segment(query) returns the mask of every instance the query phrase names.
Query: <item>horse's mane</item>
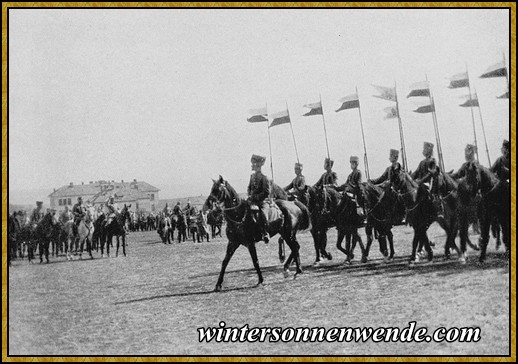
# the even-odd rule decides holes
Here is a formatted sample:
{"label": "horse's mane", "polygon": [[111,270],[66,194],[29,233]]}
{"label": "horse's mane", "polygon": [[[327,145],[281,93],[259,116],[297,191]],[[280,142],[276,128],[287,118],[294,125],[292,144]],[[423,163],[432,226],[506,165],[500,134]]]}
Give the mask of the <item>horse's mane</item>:
{"label": "horse's mane", "polygon": [[479,164],[478,166],[480,174],[481,180],[481,188],[490,189],[498,183],[499,181],[497,177],[491,170],[484,166]]}
{"label": "horse's mane", "polygon": [[361,190],[364,192],[365,198],[366,200],[371,201],[377,201],[383,192],[383,189],[380,187],[367,182],[363,182],[360,186]]}

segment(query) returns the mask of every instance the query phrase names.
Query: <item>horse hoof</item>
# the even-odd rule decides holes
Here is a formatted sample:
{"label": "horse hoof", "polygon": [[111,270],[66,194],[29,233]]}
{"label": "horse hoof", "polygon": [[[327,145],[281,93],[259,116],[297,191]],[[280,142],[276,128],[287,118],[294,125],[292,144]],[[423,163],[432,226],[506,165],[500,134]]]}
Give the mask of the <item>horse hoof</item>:
{"label": "horse hoof", "polygon": [[367,263],[368,260],[367,257],[363,257],[362,256],[361,263]]}
{"label": "horse hoof", "polygon": [[283,271],[283,275],[285,279],[289,277],[289,271],[290,270],[286,269]]}
{"label": "horse hoof", "polygon": [[215,286],[214,292],[221,292],[222,288],[220,285],[216,285],[216,288]]}
{"label": "horse hoof", "polygon": [[413,260],[409,262],[409,268],[411,268],[415,267],[416,262]]}
{"label": "horse hoof", "polygon": [[264,287],[264,285],[262,281],[259,281],[256,285],[256,287]]}
{"label": "horse hoof", "polygon": [[330,260],[332,260],[333,259],[331,253],[328,253],[327,259]]}
{"label": "horse hoof", "polygon": [[319,267],[321,265],[320,261],[316,261],[313,263],[313,267]]}
{"label": "horse hoof", "polygon": [[462,258],[459,258],[459,262],[464,265],[466,264],[466,259],[464,257],[460,257]]}

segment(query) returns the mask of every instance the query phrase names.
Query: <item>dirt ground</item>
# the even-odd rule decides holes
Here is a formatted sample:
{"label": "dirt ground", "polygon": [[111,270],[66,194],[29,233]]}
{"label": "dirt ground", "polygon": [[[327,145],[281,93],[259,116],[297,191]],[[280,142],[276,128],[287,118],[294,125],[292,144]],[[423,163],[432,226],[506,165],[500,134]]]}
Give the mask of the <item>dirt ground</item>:
{"label": "dirt ground", "polygon": [[[164,245],[155,231],[129,233],[128,257],[100,258],[100,254],[94,253],[95,260],[67,261],[65,257],[51,258],[51,264],[28,264],[27,260],[17,260],[9,270],[8,315],[8,355],[17,355],[287,355],[340,356],[363,355],[423,355],[509,355],[510,349],[510,279],[508,262],[501,249],[496,252],[494,240],[490,242],[488,260],[483,266],[477,263],[478,252],[469,250],[468,264],[462,266],[455,258],[447,261],[443,257],[445,235],[438,226],[432,225],[428,236],[436,243],[434,263],[409,269],[407,263],[411,248],[412,230],[405,226],[394,228],[396,260],[384,264],[376,242],[373,246],[368,264],[360,264],[359,247],[352,265],[342,265],[345,257],[335,248],[336,234],[334,228],[328,233],[333,260],[324,262],[320,267],[313,267],[314,253],[311,235],[307,231],[299,235],[304,275],[285,279],[278,259],[276,238],[269,244],[257,243],[258,256],[265,280],[265,286],[255,287],[257,277],[247,249],[240,246],[227,268],[223,293],[213,293],[226,247],[226,240],[220,238],[208,243],[186,243]],[[321,327],[406,327],[409,321],[416,321],[418,327],[481,327],[481,340],[476,343],[362,343],[271,343],[199,343],[197,327],[217,327],[221,320],[229,327]]]}

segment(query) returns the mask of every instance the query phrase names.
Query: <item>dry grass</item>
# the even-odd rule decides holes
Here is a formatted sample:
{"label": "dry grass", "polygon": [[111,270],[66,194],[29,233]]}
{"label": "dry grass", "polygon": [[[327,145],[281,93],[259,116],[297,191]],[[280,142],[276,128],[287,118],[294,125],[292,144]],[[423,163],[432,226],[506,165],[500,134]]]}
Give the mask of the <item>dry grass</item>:
{"label": "dry grass", "polygon": [[[434,224],[429,231],[430,238],[437,242],[435,262],[431,265],[419,265],[411,270],[407,266],[412,231],[408,226],[395,229],[396,260],[384,265],[375,242],[369,264],[360,264],[357,257],[352,266],[342,266],[344,256],[330,243],[334,260],[313,269],[314,251],[310,234],[304,233],[299,236],[304,274],[296,279],[284,279],[277,257],[277,243],[257,243],[259,259],[266,280],[263,287],[254,287],[257,280],[247,249],[240,247],[229,265],[222,293],[213,293],[227,241],[222,239],[200,244],[187,243],[168,245],[160,244],[157,232],[131,233],[129,237],[128,257],[110,258],[68,262],[64,257],[55,258],[49,265],[29,264],[25,261],[15,261],[9,272],[9,355],[16,355],[354,355],[507,355],[509,351],[509,267],[503,255],[495,253],[492,241],[487,262],[482,267],[476,263],[477,253],[472,251],[467,265],[461,266],[456,260],[446,261],[442,258],[444,238],[442,231]],[[482,340],[477,343],[354,343],[198,343],[197,327],[216,326],[222,319],[229,326],[287,327],[314,326],[328,327],[389,326],[404,327],[412,320],[431,329],[439,327],[479,326],[482,331]],[[336,234],[333,229],[329,234],[330,242],[334,242]]]}

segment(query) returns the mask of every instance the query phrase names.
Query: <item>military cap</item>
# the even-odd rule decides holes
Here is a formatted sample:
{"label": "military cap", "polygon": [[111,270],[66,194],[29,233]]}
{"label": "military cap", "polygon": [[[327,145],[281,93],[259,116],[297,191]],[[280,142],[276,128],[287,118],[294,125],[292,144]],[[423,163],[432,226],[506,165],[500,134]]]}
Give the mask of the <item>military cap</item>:
{"label": "military cap", "polygon": [[41,201],[36,201],[37,206],[42,206],[43,202]]}
{"label": "military cap", "polygon": [[397,159],[399,156],[399,150],[393,149],[391,149],[390,152],[390,157],[393,157]]}
{"label": "military cap", "polygon": [[353,162],[359,163],[357,162],[359,162],[359,158],[356,156],[351,156],[350,159],[351,164]]}
{"label": "military cap", "polygon": [[477,147],[471,144],[467,144],[465,150],[466,152],[475,153],[477,151]]}
{"label": "military cap", "polygon": [[504,139],[503,142],[502,147],[508,150],[509,150],[509,141]]}
{"label": "military cap", "polygon": [[423,147],[424,150],[426,151],[433,152],[434,144],[428,142],[424,142]]}
{"label": "military cap", "polygon": [[334,163],[334,161],[329,158],[326,158],[325,161],[324,165],[327,167],[328,166],[333,167]]}
{"label": "military cap", "polygon": [[254,154],[253,154],[251,158],[251,162],[254,163],[262,165],[260,166],[264,165],[266,159],[265,157]]}
{"label": "military cap", "polygon": [[301,163],[295,163],[295,168],[303,169],[303,164]]}

